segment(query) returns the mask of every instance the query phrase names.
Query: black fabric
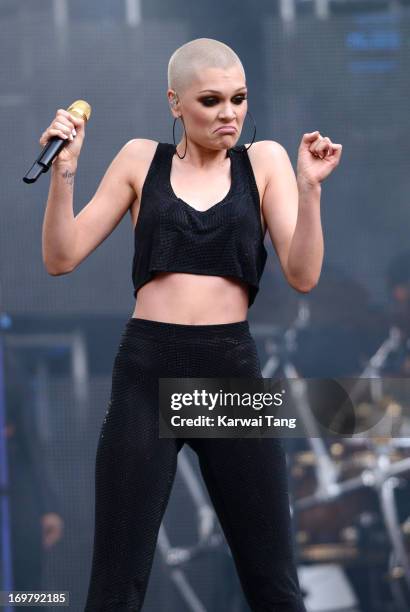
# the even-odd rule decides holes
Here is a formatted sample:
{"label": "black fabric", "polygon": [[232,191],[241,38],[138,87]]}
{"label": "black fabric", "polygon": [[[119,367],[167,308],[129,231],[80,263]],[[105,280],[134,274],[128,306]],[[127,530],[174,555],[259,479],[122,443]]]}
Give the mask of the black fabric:
{"label": "black fabric", "polygon": [[264,245],[260,211],[259,195],[251,163],[244,145],[237,151],[228,148],[227,153],[231,160],[231,187],[226,196],[219,202],[204,211],[198,210],[177,197],[173,191],[170,181],[171,164],[176,148],[173,144],[159,142],[148,171],[143,187],[139,214],[134,234],[135,246],[132,268],[132,276],[135,298],[140,287],[153,278],[156,271],[168,271],[234,277],[244,281],[249,287],[249,307],[254,302],[267,258],[267,252]]}
{"label": "black fabric", "polygon": [[158,377],[216,377],[220,376],[260,378],[262,374],[255,343],[246,320],[232,323],[201,325],[176,324],[132,317],[127,321],[114,362],[111,395],[99,438],[95,471],[95,524],[93,557],[88,595],[85,612],[141,611],[152,565],[159,528],[168,502],[176,470],[178,453],[185,441],[196,452],[205,483],[230,547],[246,599],[254,612],[306,612],[300,592],[293,551],[285,451],[281,439],[209,439],[201,438],[189,439],[159,438]]}

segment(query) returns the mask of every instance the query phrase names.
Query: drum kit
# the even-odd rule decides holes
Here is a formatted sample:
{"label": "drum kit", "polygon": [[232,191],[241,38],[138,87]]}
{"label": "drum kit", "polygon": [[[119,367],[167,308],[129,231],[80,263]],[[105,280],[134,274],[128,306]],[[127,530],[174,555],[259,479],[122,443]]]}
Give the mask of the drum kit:
{"label": "drum kit", "polygon": [[[290,493],[298,563],[303,564],[333,563],[342,566],[355,583],[364,612],[383,610],[402,612],[410,610],[410,380],[408,369],[410,353],[410,341],[399,327],[391,327],[387,336],[369,359],[358,376],[350,378],[349,396],[354,405],[355,426],[352,435],[322,437],[319,428],[315,429],[314,407],[309,398],[308,385],[298,399],[299,414],[306,429],[306,438],[290,440],[288,457]],[[275,331],[265,341],[265,351],[269,354],[263,369],[263,378],[273,378],[279,374],[289,379],[298,379],[303,388],[303,378],[300,370],[294,365],[301,330],[309,326],[309,307],[306,300],[301,300],[295,320],[284,333],[283,329]],[[395,363],[395,371],[388,368],[389,363]],[[257,336],[261,330],[254,329]]]}

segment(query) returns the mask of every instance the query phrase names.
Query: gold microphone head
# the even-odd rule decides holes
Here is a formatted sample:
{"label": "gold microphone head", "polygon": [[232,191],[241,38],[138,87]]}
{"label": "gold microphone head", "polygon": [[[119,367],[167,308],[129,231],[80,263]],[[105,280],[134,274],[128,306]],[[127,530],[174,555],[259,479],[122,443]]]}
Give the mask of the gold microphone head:
{"label": "gold microphone head", "polygon": [[87,121],[89,120],[91,113],[91,106],[86,101],[82,100],[77,100],[71,104],[67,109],[68,112],[77,116]]}

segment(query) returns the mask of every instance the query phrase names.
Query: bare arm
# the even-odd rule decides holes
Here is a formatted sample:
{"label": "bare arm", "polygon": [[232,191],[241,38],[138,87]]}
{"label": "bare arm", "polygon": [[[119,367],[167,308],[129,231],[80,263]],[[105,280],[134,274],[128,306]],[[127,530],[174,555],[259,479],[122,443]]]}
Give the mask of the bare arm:
{"label": "bare arm", "polygon": [[285,277],[290,285],[295,289],[303,293],[309,292],[316,285],[323,258],[323,239],[320,218],[320,200],[321,190],[320,186],[310,189],[297,180],[290,160],[284,147],[275,141],[264,141],[264,164],[266,164],[267,185],[264,194],[262,206],[272,243],[277,254]]}
{"label": "bare arm", "polygon": [[75,223],[73,211],[73,197],[74,179],[77,167],[77,163],[61,163],[57,161],[51,165],[51,180],[42,231],[42,247],[43,261],[48,272],[54,275],[65,273],[70,271],[71,264],[72,248],[75,238]]}
{"label": "bare arm", "polygon": [[113,160],[105,173],[95,194],[88,204],[74,217],[73,202],[74,181],[77,168],[77,163],[55,162],[52,167],[52,176],[43,227],[43,260],[49,274],[59,275],[71,272],[111,234],[136,198],[132,174],[142,139],[135,139],[126,143]]}

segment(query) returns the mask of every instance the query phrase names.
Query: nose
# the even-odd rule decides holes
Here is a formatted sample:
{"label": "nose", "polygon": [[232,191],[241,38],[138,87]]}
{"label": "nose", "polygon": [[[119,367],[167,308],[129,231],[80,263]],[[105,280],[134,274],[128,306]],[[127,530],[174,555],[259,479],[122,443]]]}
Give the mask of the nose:
{"label": "nose", "polygon": [[228,105],[220,114],[220,119],[223,120],[234,120],[236,116],[236,113],[235,113],[233,108],[229,106]]}

